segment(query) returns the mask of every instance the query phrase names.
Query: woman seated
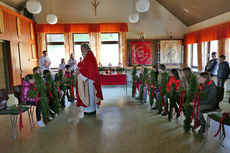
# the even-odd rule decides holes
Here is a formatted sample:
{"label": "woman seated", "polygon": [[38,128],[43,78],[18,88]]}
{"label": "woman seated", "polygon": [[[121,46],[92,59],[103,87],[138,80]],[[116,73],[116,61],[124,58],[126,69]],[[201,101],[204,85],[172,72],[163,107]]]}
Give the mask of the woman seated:
{"label": "woman seated", "polygon": [[[167,87],[167,91],[170,92],[172,84],[175,83],[176,87],[176,91],[179,87],[180,85],[180,77],[177,69],[172,69],[170,72],[170,77],[169,81],[166,86]],[[162,114],[162,116],[164,116],[168,114],[168,100],[166,99],[168,99],[166,96],[165,104],[165,108]]]}
{"label": "woman seated", "polygon": [[36,104],[36,98],[32,98],[28,97],[29,90],[33,90],[34,86],[35,80],[33,79],[31,74],[29,74],[24,78],[22,79],[22,83],[21,96],[21,100],[24,104],[28,104],[36,105],[36,115],[37,122],[36,122],[39,127],[44,127],[45,125],[41,119],[41,115],[40,106],[38,102],[37,105]]}
{"label": "woman seated", "polygon": [[[205,109],[209,109],[216,108],[216,85],[215,83],[211,78],[208,72],[203,72],[199,74],[199,76],[198,81],[200,85],[200,92],[201,92],[205,95],[199,99],[198,116],[198,126],[197,126],[198,128],[200,124],[201,126],[201,127],[198,132],[199,134],[203,134],[205,132],[205,128],[206,122],[202,113],[200,112]],[[196,120],[196,117],[195,117],[197,114],[194,115],[194,120]],[[189,103],[192,105],[195,103]],[[195,112],[196,114],[196,111]]]}

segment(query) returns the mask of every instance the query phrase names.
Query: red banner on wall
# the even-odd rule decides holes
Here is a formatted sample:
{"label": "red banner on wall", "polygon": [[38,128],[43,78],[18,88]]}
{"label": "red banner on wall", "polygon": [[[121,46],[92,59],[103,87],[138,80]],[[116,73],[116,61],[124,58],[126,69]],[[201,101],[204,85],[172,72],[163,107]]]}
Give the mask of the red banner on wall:
{"label": "red banner on wall", "polygon": [[152,42],[150,41],[144,41],[136,42],[138,41],[134,41],[130,42],[131,59],[131,64],[133,65],[137,65],[135,64],[140,65],[142,64],[147,65],[152,64]]}

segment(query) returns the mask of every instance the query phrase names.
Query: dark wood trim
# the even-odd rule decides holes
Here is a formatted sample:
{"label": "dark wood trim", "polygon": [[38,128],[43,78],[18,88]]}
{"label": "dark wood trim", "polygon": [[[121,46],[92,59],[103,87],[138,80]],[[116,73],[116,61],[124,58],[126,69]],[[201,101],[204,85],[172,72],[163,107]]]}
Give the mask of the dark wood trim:
{"label": "dark wood trim", "polygon": [[47,42],[47,45],[64,45],[64,42]]}
{"label": "dark wood trim", "polygon": [[101,41],[101,44],[121,44],[119,42],[121,41]]}
{"label": "dark wood trim", "polygon": [[8,66],[9,77],[10,89],[10,93],[13,93],[13,88],[14,84],[13,77],[13,68],[11,56],[11,49],[10,42],[9,41],[5,41],[6,45],[7,58]]}

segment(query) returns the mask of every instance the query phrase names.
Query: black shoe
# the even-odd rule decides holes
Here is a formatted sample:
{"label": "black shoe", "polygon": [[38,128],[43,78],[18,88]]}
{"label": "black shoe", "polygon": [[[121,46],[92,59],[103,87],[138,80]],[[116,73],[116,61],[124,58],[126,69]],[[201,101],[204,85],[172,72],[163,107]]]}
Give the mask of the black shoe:
{"label": "black shoe", "polygon": [[165,111],[160,115],[165,116],[169,113]]}
{"label": "black shoe", "polygon": [[139,100],[139,97],[135,97],[134,99]]}
{"label": "black shoe", "polygon": [[96,111],[92,111],[94,112],[84,112],[84,115],[95,115],[96,113]]}
{"label": "black shoe", "polygon": [[203,135],[204,132],[205,134],[205,126],[201,126],[201,127],[198,131],[199,134],[202,135]]}
{"label": "black shoe", "polygon": [[157,106],[151,108],[152,110],[156,110],[157,108]]}

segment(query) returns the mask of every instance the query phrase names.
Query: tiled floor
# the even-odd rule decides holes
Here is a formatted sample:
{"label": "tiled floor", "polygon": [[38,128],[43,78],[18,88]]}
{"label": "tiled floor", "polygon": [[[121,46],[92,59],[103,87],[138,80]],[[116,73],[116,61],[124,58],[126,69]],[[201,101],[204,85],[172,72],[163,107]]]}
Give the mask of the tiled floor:
{"label": "tiled floor", "polygon": [[138,104],[137,101],[130,97],[131,88],[128,88],[128,93],[125,92],[125,88],[120,86],[114,87],[109,86],[107,87],[103,87],[104,100],[99,110],[97,115],[84,116],[82,111],[73,104],[60,113],[60,115],[58,116],[45,127],[41,128],[35,127],[31,131],[27,119],[27,114],[23,114],[24,127],[22,131],[17,130],[17,139],[14,141],[11,131],[10,121],[8,116],[0,116],[0,153],[229,153],[230,151],[230,128],[226,127],[227,137],[223,142],[224,146],[223,148],[218,138],[213,137],[219,124],[211,120],[211,127],[209,131],[209,136],[206,143],[203,138],[192,133],[188,134],[184,134],[182,120],[177,124],[174,118],[171,122],[168,122],[167,118],[159,115],[154,111],[150,111],[147,104],[145,105]]}

